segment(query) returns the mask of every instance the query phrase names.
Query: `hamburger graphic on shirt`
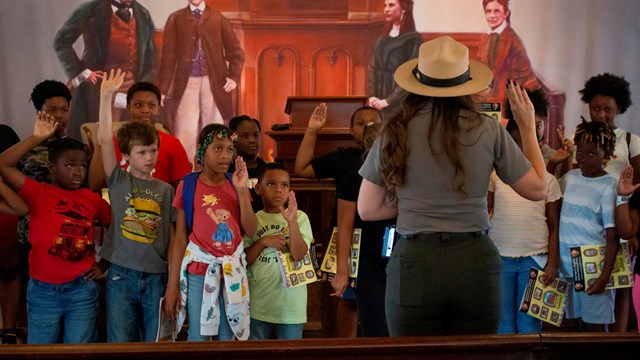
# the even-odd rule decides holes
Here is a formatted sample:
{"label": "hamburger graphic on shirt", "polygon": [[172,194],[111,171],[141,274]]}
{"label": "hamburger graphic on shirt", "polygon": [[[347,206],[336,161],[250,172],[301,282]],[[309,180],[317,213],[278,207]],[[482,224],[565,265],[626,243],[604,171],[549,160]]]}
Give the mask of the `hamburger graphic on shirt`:
{"label": "hamburger graphic on shirt", "polygon": [[121,225],[122,235],[128,239],[149,244],[153,244],[158,237],[157,232],[161,219],[160,213],[161,211],[160,205],[154,200],[145,198],[133,197],[130,201]]}

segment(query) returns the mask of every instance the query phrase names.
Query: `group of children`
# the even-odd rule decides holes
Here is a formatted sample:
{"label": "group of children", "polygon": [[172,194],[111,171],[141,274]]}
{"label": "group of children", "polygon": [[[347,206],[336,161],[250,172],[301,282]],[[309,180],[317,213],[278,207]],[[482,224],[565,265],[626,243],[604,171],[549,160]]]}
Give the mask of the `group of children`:
{"label": "group of children", "polygon": [[[623,104],[630,95],[627,82],[622,78],[609,74],[601,74],[588,81],[582,93],[592,94],[582,98],[590,106],[592,122],[583,121],[577,127],[573,139],[565,138],[559,129],[563,147],[557,151],[550,150],[542,143],[548,104],[541,90],[530,91],[529,96],[536,111],[537,136],[547,165],[547,195],[545,200],[534,202],[521,198],[492,173],[488,197],[488,211],[493,214],[489,234],[502,256],[502,310],[498,333],[504,334],[541,332],[542,322],[520,311],[520,304],[529,280],[531,267],[544,270],[543,285],[548,286],[558,277],[569,282],[569,291],[565,319],[579,319],[579,326],[587,331],[609,331],[608,326],[615,323],[617,331],[626,331],[628,314],[621,314],[616,308],[629,301],[628,291],[605,290],[615,265],[615,259],[619,244],[619,237],[633,240],[638,232],[638,212],[628,205],[629,197],[640,185],[633,185],[633,151],[630,143],[631,133],[622,143],[611,117],[607,120],[592,109],[592,99],[598,96],[610,99],[616,107],[612,114],[622,113],[615,103]],[[588,283],[582,291],[576,291],[570,248],[584,245],[605,245],[605,257],[598,278]],[[518,128],[511,113],[507,108],[507,130],[517,144],[521,147]],[[621,158],[615,155],[622,147],[628,156]],[[627,167],[621,175],[614,169]],[[575,147],[575,159],[571,156]]]}
{"label": "group of children", "polygon": [[[205,340],[215,336],[221,340],[270,338],[273,324],[279,338],[300,339],[306,318],[306,287],[284,289],[274,256],[275,250],[288,246],[295,262],[307,254],[312,235],[308,217],[297,209],[295,195],[289,188],[289,173],[279,164],[268,164],[260,167],[254,193],[262,199],[263,209],[256,214],[251,206],[249,171],[242,157],[236,157],[236,146],[240,135],[256,171],[260,124],[249,116],[232,121],[239,134],[222,125],[209,125],[200,133],[197,160],[200,171],[191,173],[178,168],[178,162],[189,165],[182,153],[167,145],[173,140],[152,124],[159,111],[160,95],[153,84],[139,83],[131,87],[127,101],[132,120],[118,129],[114,140],[111,107],[112,96],[124,79],[124,73],[118,70],[105,75],[101,87],[100,120],[93,158],[84,144],[63,136],[67,117],[57,118],[49,112],[39,110],[32,135],[0,154],[1,193],[0,211],[17,216],[29,212],[30,276],[27,292],[28,343],[85,343],[97,340],[98,286],[93,280],[108,270],[106,290],[107,338],[109,342],[155,341],[160,311],[171,317],[177,317],[177,327],[189,316],[188,340]],[[15,166],[29,151],[46,143],[49,176],[39,182],[31,179]],[[109,203],[86,187],[87,173],[103,177],[89,181],[95,185],[106,179]],[[96,259],[95,222],[109,227]],[[249,313],[250,288],[259,296],[252,296],[252,309]],[[160,165],[163,149],[171,153],[163,155],[167,162]],[[170,185],[179,172],[177,189]],[[169,176],[159,180],[158,173]],[[159,302],[165,296],[162,309]]]}
{"label": "group of children", "polygon": [[[216,124],[205,126],[199,135],[194,173],[178,140],[154,126],[161,98],[158,88],[148,83],[133,84],[127,96],[127,106],[132,119],[114,132],[111,110],[112,97],[125,78],[119,69],[106,74],[102,82],[98,132],[93,157],[85,144],[64,136],[71,96],[52,83],[38,86],[57,90],[44,97],[32,94],[37,113],[33,134],[0,154],[0,214],[29,215],[29,279],[27,290],[28,343],[83,343],[97,341],[98,287],[94,279],[108,271],[106,286],[107,338],[109,342],[155,341],[160,311],[176,320],[178,329],[189,318],[188,340],[270,339],[273,331],[280,339],[300,339],[306,319],[307,287],[284,288],[276,252],[288,248],[294,261],[301,261],[309,250],[313,236],[309,219],[298,207],[288,171],[280,164],[266,163],[257,156],[260,144],[260,123],[247,115],[230,120],[230,128]],[[604,289],[611,273],[619,236],[634,238],[640,224],[637,203],[627,197],[636,190],[631,166],[617,179],[604,168],[616,148],[616,133],[606,121],[581,122],[574,137],[577,167],[559,178],[547,173],[547,198],[539,203],[523,200],[493,175],[487,200],[493,217],[490,234],[504,259],[501,333],[539,332],[542,323],[517,311],[530,267],[545,269],[547,286],[557,276],[572,279],[569,246],[606,243],[606,256],[601,277],[583,292],[572,292],[566,318],[581,318],[591,330],[605,330],[606,324],[614,323],[614,291]],[[388,336],[384,315],[385,267],[381,243],[385,228],[395,221],[367,222],[357,217],[356,204],[361,177],[356,172],[382,125],[379,112],[366,106],[354,112],[350,128],[359,147],[340,149],[318,158],[313,155],[317,133],[326,121],[326,105],[321,104],[314,112],[296,158],[295,169],[298,176],[336,179],[337,203],[334,223],[339,226],[337,274],[331,282],[339,297],[348,292],[348,254],[352,230],[357,227],[364,229],[360,273],[356,299],[363,336]],[[544,153],[542,130],[548,106],[542,93],[531,92],[539,126],[538,138]],[[557,164],[570,167],[572,142],[567,140],[566,146],[547,157],[552,174]],[[98,254],[94,233],[95,222],[109,227]],[[518,144],[518,127],[508,114],[507,130]],[[96,188],[108,187],[109,203],[87,187]]]}

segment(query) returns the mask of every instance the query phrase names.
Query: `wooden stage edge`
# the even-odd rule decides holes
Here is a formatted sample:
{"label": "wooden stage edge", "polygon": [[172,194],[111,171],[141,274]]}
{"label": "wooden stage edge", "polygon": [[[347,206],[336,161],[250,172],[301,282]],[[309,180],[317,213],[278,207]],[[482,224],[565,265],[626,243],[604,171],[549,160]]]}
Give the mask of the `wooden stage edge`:
{"label": "wooden stage edge", "polygon": [[463,358],[484,359],[561,359],[574,358],[589,359],[594,358],[637,359],[640,342],[640,335],[636,333],[615,334],[555,333],[526,335],[490,335],[388,338],[328,339],[309,339],[293,341],[277,340],[191,343],[187,342],[165,343],[94,344],[78,345],[28,345],[0,346],[0,359],[156,359],[275,359],[393,359],[397,358],[418,359],[459,359]]}

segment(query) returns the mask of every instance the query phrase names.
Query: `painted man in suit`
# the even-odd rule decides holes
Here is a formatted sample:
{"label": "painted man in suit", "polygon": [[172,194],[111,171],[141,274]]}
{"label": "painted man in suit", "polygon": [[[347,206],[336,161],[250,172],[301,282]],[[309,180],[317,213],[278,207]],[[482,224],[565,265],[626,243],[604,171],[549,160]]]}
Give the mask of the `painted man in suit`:
{"label": "painted man in suit", "polygon": [[221,14],[205,4],[204,0],[188,0],[188,6],[171,14],[168,19],[164,29],[163,49],[159,80],[162,93],[168,97],[173,105],[173,132],[182,142],[191,160],[195,154],[197,133],[206,125],[212,123],[222,123],[234,116],[235,110],[232,104],[231,92],[237,88],[244,63],[244,53],[229,21]]}
{"label": "painted man in suit", "polygon": [[[53,47],[64,70],[69,79],[68,87],[75,89],[71,107],[73,109],[69,125],[69,136],[76,138],[80,138],[80,125],[86,122],[94,122],[98,120],[99,97],[100,86],[96,84],[106,70],[120,68],[127,72],[124,83],[118,91],[126,98],[126,91],[135,82],[141,81],[154,82],[157,74],[155,56],[155,48],[153,43],[154,25],[148,10],[134,0],[91,0],[80,5],[55,35]],[[84,41],[84,51],[81,59],[72,46],[81,35]]]}

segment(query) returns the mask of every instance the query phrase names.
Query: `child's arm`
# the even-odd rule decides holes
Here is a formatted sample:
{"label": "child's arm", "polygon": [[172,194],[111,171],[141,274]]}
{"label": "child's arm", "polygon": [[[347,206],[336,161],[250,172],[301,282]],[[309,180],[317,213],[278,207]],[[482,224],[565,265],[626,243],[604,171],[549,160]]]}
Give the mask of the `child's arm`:
{"label": "child's arm", "polygon": [[117,164],[117,160],[113,138],[113,128],[111,106],[111,101],[114,93],[119,89],[123,82],[126,74],[119,69],[116,72],[112,69],[109,74],[104,77],[101,85],[98,136],[99,143],[101,147],[101,151],[103,167],[106,177],[110,177]]}
{"label": "child's arm", "polygon": [[492,217],[492,213],[495,205],[495,191],[497,175],[494,170],[490,176],[487,197],[487,210],[490,217]]}
{"label": "child's arm", "polygon": [[[556,131],[558,138],[562,145],[549,160],[546,167],[548,172],[558,178],[561,177],[569,171],[573,169],[573,155],[574,145],[572,141],[564,136],[564,125],[559,125]],[[558,166],[562,166],[558,172],[557,168]]]}
{"label": "child's arm", "polygon": [[251,245],[245,248],[245,253],[247,265],[253,264],[265,248],[270,247],[274,248],[278,250],[283,250],[286,243],[286,238],[282,235],[273,235],[269,236],[265,236],[259,239]]}
{"label": "child's arm", "polygon": [[251,205],[249,190],[247,186],[248,180],[249,179],[246,164],[242,158],[239,155],[236,159],[236,168],[232,178],[233,184],[237,192],[238,198],[240,205],[240,224],[245,235],[252,236],[254,235],[257,229],[257,219]]}
{"label": "child's arm", "polygon": [[308,247],[302,236],[297,218],[297,203],[294,192],[290,190],[288,197],[288,209],[281,209],[281,213],[287,221],[289,229],[289,248],[294,261],[301,261],[308,252]]}
{"label": "child's arm", "polygon": [[363,179],[359,192],[357,206],[358,212],[361,218],[366,221],[383,220],[393,218],[398,216],[398,209],[397,205],[393,206],[388,205],[385,199],[386,193],[386,189],[365,179]]}
{"label": "child's arm", "polygon": [[88,179],[88,187],[93,191],[99,193],[106,185],[105,173],[103,165],[101,147],[98,141],[94,145],[94,149],[87,175]]}
{"label": "child's arm", "polygon": [[24,184],[26,177],[23,173],[16,168],[17,163],[33,148],[55,134],[58,124],[55,122],[53,117],[43,112],[38,112],[34,127],[34,131],[32,135],[26,138],[0,154],[0,175],[11,189],[17,192],[21,189]]}
{"label": "child's arm", "polygon": [[541,153],[536,135],[535,124],[535,115],[533,106],[524,88],[520,85],[510,81],[507,84],[506,93],[520,132],[522,143],[522,151],[527,159],[531,162],[531,167],[527,173],[514,183],[510,184],[511,188],[524,198],[535,201],[543,200],[547,193],[545,177],[546,167]]}
{"label": "child's arm", "polygon": [[188,242],[186,220],[183,209],[176,208],[176,221],[174,235],[170,241],[168,259],[168,279],[163,310],[166,315],[171,318],[175,317],[179,310],[181,305],[180,284],[180,273],[182,262]]}
{"label": "child's arm", "polygon": [[490,216],[492,215],[492,213],[494,206],[494,197],[495,199],[494,192],[492,191],[488,191],[487,196],[487,209]]}
{"label": "child's arm", "polygon": [[[110,226],[111,222],[111,207],[101,196],[97,195],[97,203],[96,207],[97,209],[96,220],[104,227]],[[91,269],[82,274],[85,280],[94,280],[99,276],[105,273],[109,266],[110,262],[102,257],[99,261],[95,261]]]}
{"label": "child's arm", "polygon": [[297,175],[304,178],[315,178],[316,176],[312,165],[311,165],[314,155],[314,150],[319,130],[323,127],[326,121],[327,107],[325,103],[322,103],[316,107],[309,120],[308,126],[297,153],[294,166],[294,170]]}
{"label": "child's arm", "polygon": [[603,293],[611,275],[611,273],[615,264],[615,260],[619,243],[615,228],[606,228],[605,231],[606,241],[604,265],[601,274],[593,284],[586,289],[587,294],[591,295]]}
{"label": "child's arm", "polygon": [[[616,228],[619,236],[624,239],[629,239],[635,237],[638,232],[639,228],[640,215],[637,209],[631,209],[628,202],[624,202],[615,207],[615,216]],[[633,185],[634,170],[632,166],[628,165],[624,172],[621,175],[619,179],[617,194],[619,196],[629,196],[635,192],[640,186],[640,184]]]}
{"label": "child's arm", "polygon": [[5,184],[0,176],[0,214],[15,215],[20,216],[26,214],[28,211],[28,205],[10,188]]}
{"label": "child's arm", "polygon": [[331,282],[331,284],[337,296],[341,297],[349,283],[350,268],[349,263],[354,224],[357,208],[357,203],[341,199],[338,199],[338,207],[337,211],[338,217],[337,222],[338,230],[336,240],[336,244],[337,268],[336,273]]}
{"label": "child's arm", "polygon": [[559,221],[561,205],[561,200],[557,200],[546,204],[546,212],[547,224],[549,232],[548,245],[548,258],[547,263],[544,269],[545,274],[542,279],[543,285],[547,286],[550,285],[557,276],[557,268],[559,264]]}
{"label": "child's arm", "polygon": [[97,278],[99,276],[105,273],[109,266],[109,261],[103,258],[96,262],[95,261],[91,268],[86,272],[82,274],[85,280],[93,280]]}

